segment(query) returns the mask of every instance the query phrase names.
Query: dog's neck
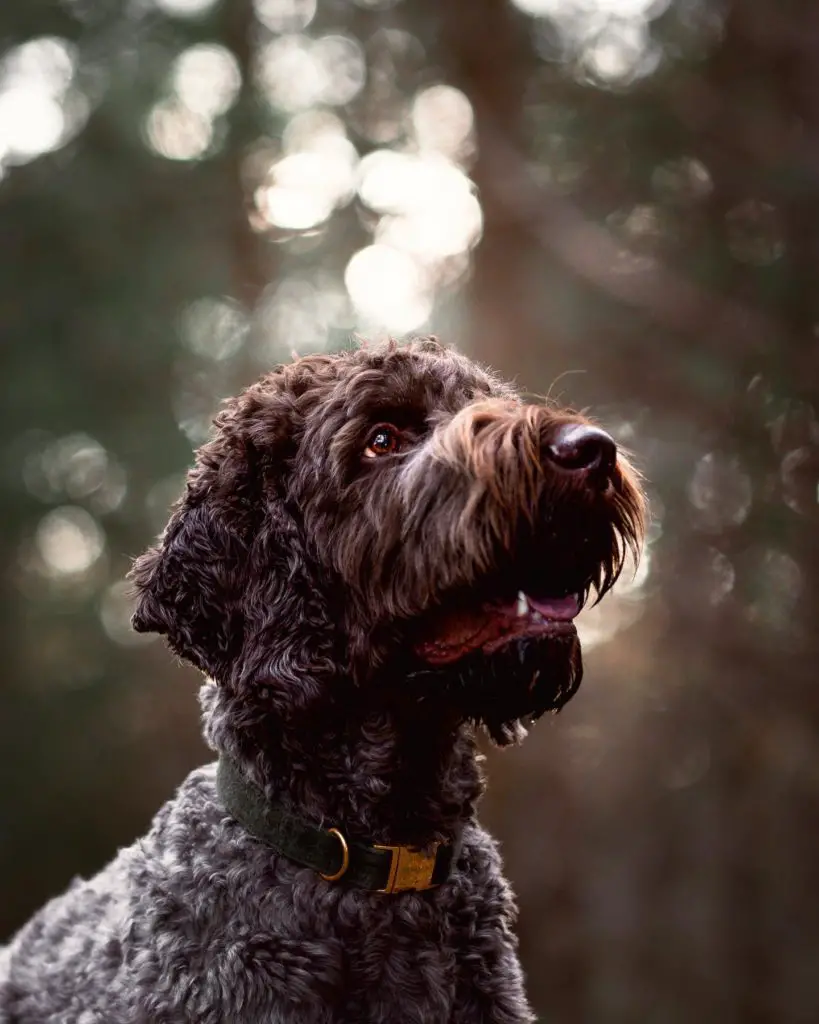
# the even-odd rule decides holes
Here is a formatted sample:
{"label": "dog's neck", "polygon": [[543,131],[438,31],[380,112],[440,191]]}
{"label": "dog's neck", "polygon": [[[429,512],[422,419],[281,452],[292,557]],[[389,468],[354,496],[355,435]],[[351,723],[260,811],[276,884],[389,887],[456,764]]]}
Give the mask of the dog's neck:
{"label": "dog's neck", "polygon": [[424,846],[434,840],[451,840],[473,815],[484,784],[472,729],[440,709],[387,701],[376,707],[348,702],[302,712],[297,719],[284,725],[271,716],[238,705],[216,683],[208,682],[202,690],[206,737],[213,748],[230,755],[252,781],[263,788],[269,800],[284,805],[310,823],[341,828],[350,838],[365,842]]}

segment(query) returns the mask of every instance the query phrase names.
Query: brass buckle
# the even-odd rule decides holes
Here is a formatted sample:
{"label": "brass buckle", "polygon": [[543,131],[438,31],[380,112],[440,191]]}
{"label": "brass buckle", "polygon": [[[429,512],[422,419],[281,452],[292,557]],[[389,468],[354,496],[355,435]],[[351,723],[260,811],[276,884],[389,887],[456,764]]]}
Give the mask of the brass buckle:
{"label": "brass buckle", "polygon": [[421,890],[433,888],[432,878],[439,844],[435,844],[433,851],[429,853],[406,846],[382,845],[375,844],[376,849],[390,851],[392,855],[389,875],[385,888],[379,891],[383,893],[392,893],[413,890]]}
{"label": "brass buckle", "polygon": [[344,876],[348,870],[350,857],[349,856],[349,848],[346,840],[342,833],[336,828],[329,828],[328,833],[336,838],[340,843],[342,851],[342,862],[339,870],[331,874],[320,873],[320,876],[327,881],[334,882],[338,880]]}

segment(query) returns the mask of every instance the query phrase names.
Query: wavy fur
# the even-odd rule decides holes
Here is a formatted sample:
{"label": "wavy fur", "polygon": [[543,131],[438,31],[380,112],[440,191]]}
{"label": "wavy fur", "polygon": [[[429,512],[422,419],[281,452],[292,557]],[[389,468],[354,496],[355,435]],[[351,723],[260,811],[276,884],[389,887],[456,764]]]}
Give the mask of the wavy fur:
{"label": "wavy fur", "polygon": [[[315,824],[340,826],[351,839],[419,845],[461,837],[462,853],[450,880],[436,891],[385,896],[326,881],[274,854],[222,812],[215,796],[213,766],[195,771],[157,816],[149,833],[90,881],[80,881],[38,913],[0,955],[0,1024],[215,1024],[228,1021],[273,1024],[521,1024],[534,1020],[526,1000],[513,929],[517,911],[494,843],[478,824],[475,809],[484,785],[473,733],[478,723],[500,744],[521,738],[523,722],[564,704],[580,682],[580,653],[575,638],[548,644],[524,643],[438,671],[418,663],[411,640],[439,607],[467,592],[504,586],[516,575],[535,573],[559,587],[610,589],[628,548],[639,548],[645,511],[636,476],[621,458],[607,495],[593,494],[552,467],[544,453],[559,426],[583,420],[575,413],[521,403],[510,387],[464,358],[429,340],[312,357],[279,368],[225,406],[159,542],[135,562],[136,630],[162,633],[173,651],[208,676],[202,698],[206,738],[215,751],[228,751],[266,792]],[[373,427],[386,420],[402,430],[406,448],[388,459],[361,459]]]}

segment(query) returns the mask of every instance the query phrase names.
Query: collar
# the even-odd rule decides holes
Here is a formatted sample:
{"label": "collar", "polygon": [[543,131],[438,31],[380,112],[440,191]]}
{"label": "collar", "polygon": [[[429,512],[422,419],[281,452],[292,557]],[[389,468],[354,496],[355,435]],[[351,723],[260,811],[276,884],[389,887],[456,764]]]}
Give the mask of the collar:
{"label": "collar", "polygon": [[216,782],[217,794],[226,811],[252,835],[292,861],[312,869],[329,882],[343,881],[367,890],[385,893],[396,893],[411,890],[420,891],[434,888],[446,881],[457,858],[459,844],[435,843],[428,851],[406,846],[366,844],[349,841],[338,828],[325,829],[301,820],[280,804],[269,802],[260,788],[244,776],[236,762],[222,754],[218,762]]}

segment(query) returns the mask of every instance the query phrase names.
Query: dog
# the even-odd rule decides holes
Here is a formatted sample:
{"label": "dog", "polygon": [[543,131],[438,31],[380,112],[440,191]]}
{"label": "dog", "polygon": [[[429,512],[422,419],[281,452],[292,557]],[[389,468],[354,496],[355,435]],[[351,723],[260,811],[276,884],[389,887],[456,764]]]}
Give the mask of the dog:
{"label": "dog", "polygon": [[494,843],[475,818],[484,784],[475,731],[482,727],[498,746],[519,741],[535,718],[564,706],[581,683],[581,655],[573,620],[592,593],[602,597],[616,580],[628,549],[638,556],[646,517],[639,477],[608,434],[578,413],[523,401],[509,384],[432,338],[308,356],[277,368],[222,408],[159,542],[134,563],[135,630],[162,634],[174,653],[203,672],[204,730],[219,762],[194,771],[157,815],[149,832],[89,881],[79,881],[40,911],[0,953],[0,1024],[521,1024],[532,1021],[513,932],[517,910]]}

